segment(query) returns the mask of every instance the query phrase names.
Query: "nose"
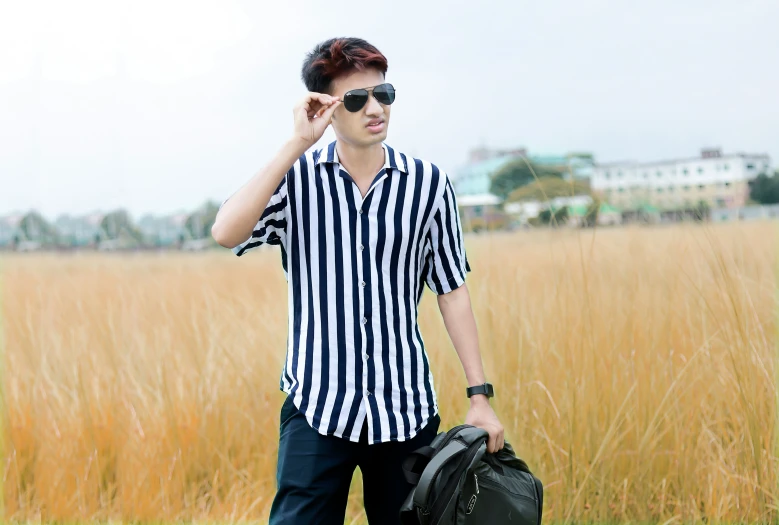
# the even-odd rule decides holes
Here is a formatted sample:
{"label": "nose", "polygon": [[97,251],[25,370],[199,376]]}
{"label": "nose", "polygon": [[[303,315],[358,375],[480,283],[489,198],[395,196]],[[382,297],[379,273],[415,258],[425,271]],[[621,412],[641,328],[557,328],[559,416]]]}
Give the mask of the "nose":
{"label": "nose", "polygon": [[366,116],[377,117],[383,115],[384,111],[382,106],[375,97],[371,94],[368,101],[366,105]]}

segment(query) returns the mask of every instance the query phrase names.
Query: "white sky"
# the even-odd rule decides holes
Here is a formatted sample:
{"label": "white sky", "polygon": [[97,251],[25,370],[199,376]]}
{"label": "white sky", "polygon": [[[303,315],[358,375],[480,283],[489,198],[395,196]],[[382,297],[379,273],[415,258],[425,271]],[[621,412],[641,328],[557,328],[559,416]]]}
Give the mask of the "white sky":
{"label": "white sky", "polygon": [[[305,53],[319,41],[334,36],[360,36],[375,44],[389,59],[388,79],[399,89],[387,143],[453,172],[464,163],[469,148],[483,144],[492,147],[527,146],[532,153],[593,152],[599,162],[697,156],[701,147],[720,146],[726,151],[769,153],[779,165],[779,3],[775,0],[655,0],[651,2],[547,0],[511,0],[487,2],[413,1],[242,2],[230,0],[208,2],[155,0],[47,2],[0,0],[0,214],[34,207],[52,219],[59,214],[125,207],[136,217],[145,212],[165,213],[194,208],[208,198],[223,200],[257,171],[292,131],[291,109],[304,92],[299,72]],[[322,142],[334,138],[329,130]]]}

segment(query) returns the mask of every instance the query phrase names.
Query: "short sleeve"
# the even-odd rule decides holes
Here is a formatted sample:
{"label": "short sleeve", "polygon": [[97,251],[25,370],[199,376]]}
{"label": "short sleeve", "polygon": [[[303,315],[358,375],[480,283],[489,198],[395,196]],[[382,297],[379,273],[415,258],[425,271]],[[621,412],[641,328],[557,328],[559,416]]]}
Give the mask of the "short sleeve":
{"label": "short sleeve", "polygon": [[292,169],[284,177],[272,196],[248,239],[232,249],[236,255],[240,256],[253,249],[263,245],[278,245],[286,242],[288,197],[287,188],[287,181]]}
{"label": "short sleeve", "polygon": [[466,274],[471,271],[465,248],[463,234],[454,189],[451,183],[447,177],[444,193],[439,201],[432,219],[427,239],[430,247],[426,264],[427,270],[425,281],[432,291],[438,295],[448,293],[458,288],[465,282]]}

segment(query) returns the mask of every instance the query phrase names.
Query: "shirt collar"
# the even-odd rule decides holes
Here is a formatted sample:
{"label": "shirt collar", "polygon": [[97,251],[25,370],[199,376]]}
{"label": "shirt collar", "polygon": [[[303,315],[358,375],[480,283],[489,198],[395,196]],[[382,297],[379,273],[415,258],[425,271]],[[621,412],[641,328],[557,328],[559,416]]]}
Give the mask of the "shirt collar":
{"label": "shirt collar", "polygon": [[[385,162],[383,167],[386,169],[396,169],[405,174],[408,174],[408,170],[406,156],[397,152],[386,144],[382,143],[382,147],[385,153]],[[338,155],[336,149],[336,141],[333,141],[323,149],[316,152],[317,157],[316,164],[328,163],[339,164]]]}

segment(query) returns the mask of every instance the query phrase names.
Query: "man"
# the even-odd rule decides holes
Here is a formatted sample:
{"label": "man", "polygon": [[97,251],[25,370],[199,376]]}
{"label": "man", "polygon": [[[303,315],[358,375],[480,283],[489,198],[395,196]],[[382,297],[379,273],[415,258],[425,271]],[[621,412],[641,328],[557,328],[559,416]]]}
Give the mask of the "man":
{"label": "man", "polygon": [[[436,294],[443,320],[464,369],[471,404],[465,422],[489,431],[488,453],[503,448],[503,429],[489,403],[493,388],[485,382],[476,326],[464,277],[469,270],[454,192],[446,173],[430,163],[407,156],[385,145],[395,89],[385,81],[388,61],[374,46],[358,38],[337,38],[321,43],[307,56],[301,73],[308,93],[294,109],[294,133],[270,162],[222,205],[211,232],[218,243],[240,255],[262,244],[280,245],[284,272],[288,283],[289,319],[287,356],[279,387],[288,395],[281,409],[276,495],[271,508],[270,524],[343,524],[348,492],[355,467],[363,473],[365,511],[370,524],[399,524],[399,509],[412,488],[404,479],[400,463],[411,452],[432,442],[440,423],[432,374],[417,322],[417,308],[425,284]],[[308,152],[332,123],[337,140],[320,150]]]}

